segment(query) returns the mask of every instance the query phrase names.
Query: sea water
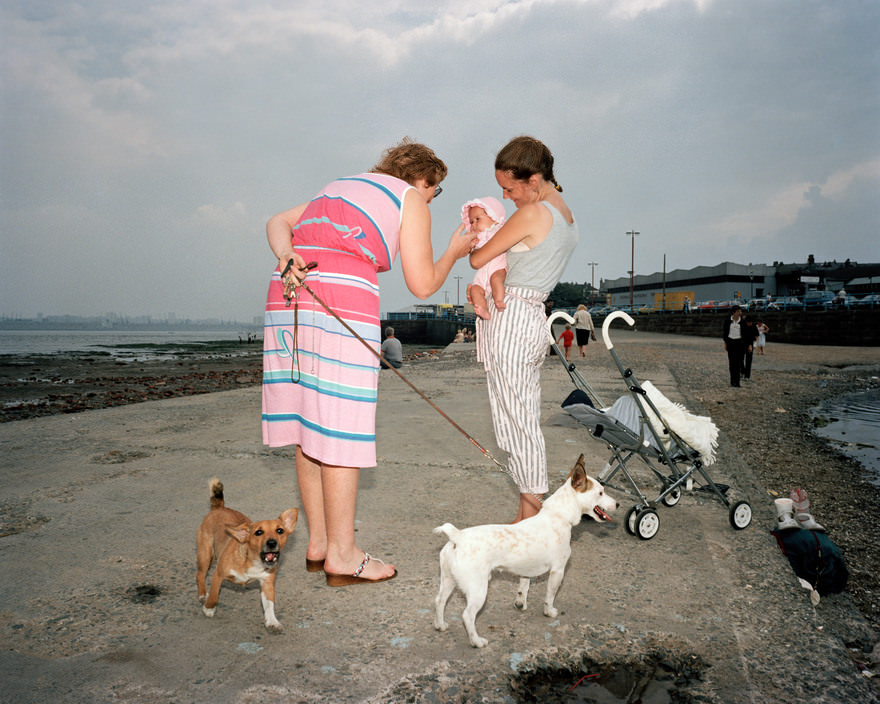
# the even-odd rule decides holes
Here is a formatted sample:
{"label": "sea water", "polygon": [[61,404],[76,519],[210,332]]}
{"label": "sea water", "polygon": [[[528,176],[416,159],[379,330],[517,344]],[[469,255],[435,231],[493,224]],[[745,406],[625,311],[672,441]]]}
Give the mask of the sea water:
{"label": "sea water", "polygon": [[244,347],[248,340],[248,332],[240,333],[227,329],[214,331],[208,330],[141,331],[63,330],[34,331],[6,330],[0,331],[0,355],[49,355],[71,353],[95,353],[130,358],[133,350],[139,350],[138,356],[144,358],[160,356],[157,352],[152,353],[142,346],[153,345],[166,348],[181,344],[222,341],[242,342]]}
{"label": "sea water", "polygon": [[811,414],[814,419],[815,433],[840,449],[843,453],[859,462],[870,473],[872,483],[880,486],[880,388],[853,393],[842,397],[827,400],[811,410]]}

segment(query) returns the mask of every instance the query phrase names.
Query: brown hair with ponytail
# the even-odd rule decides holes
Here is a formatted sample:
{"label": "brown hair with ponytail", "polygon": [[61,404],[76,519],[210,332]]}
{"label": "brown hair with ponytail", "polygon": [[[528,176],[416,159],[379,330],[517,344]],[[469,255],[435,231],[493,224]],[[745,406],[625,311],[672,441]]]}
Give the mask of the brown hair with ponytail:
{"label": "brown hair with ponytail", "polygon": [[558,192],[562,192],[562,188],[556,181],[553,171],[554,159],[551,152],[541,141],[529,136],[520,136],[513,139],[498,152],[495,162],[495,171],[510,172],[515,179],[523,181],[527,180],[534,174],[540,174],[546,182],[551,183]]}

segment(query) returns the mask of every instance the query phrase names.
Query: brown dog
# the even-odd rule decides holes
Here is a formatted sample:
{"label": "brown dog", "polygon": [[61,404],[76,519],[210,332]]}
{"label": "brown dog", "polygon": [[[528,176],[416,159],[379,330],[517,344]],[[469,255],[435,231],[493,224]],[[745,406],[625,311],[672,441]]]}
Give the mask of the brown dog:
{"label": "brown dog", "polygon": [[[210,481],[210,510],[197,531],[197,583],[199,600],[203,602],[203,611],[206,616],[213,617],[218,603],[221,585],[224,580],[243,585],[255,580],[261,583],[261,598],[266,628],[276,632],[282,630],[274,612],[274,588],[276,569],[281,552],[298,519],[298,508],[289,508],[276,519],[253,522],[244,514],[226,507],[224,502],[223,485],[216,477]],[[212,578],[210,595],[206,589],[206,575],[216,557],[217,565]]]}

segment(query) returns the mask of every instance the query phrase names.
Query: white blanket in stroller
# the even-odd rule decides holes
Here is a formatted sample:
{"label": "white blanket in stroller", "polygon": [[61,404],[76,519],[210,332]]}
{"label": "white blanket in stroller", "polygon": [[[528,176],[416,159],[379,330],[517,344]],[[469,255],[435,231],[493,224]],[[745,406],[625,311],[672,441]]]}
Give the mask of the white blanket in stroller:
{"label": "white blanket in stroller", "polygon": [[[657,409],[671,430],[700,454],[703,464],[708,467],[716,461],[718,429],[710,417],[691,414],[685,407],[669,400],[648,380],[641,384],[647,396]],[[634,399],[630,396],[624,396],[603,411],[637,433],[640,425],[640,415]],[[649,421],[668,449],[673,441],[665,436],[663,423],[656,416],[648,404],[642,404]],[[649,434],[647,439],[652,440]]]}

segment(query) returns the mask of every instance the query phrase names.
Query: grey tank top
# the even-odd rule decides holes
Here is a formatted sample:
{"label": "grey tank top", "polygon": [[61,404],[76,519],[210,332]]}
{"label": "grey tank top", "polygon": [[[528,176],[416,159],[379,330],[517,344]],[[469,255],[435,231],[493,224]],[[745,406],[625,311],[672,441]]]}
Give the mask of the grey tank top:
{"label": "grey tank top", "polygon": [[546,293],[550,292],[558,282],[577,244],[579,235],[576,220],[570,225],[558,210],[548,203],[544,203],[553,217],[553,224],[546,238],[534,248],[519,252],[508,250],[506,254],[508,269],[505,286],[530,288]]}

